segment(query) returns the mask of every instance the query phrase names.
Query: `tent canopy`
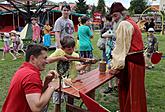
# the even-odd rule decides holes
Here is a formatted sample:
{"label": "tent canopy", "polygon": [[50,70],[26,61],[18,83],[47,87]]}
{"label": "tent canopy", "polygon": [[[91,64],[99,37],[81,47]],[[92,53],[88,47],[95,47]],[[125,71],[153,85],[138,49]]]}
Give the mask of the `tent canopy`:
{"label": "tent canopy", "polygon": [[[44,0],[9,0],[12,1],[22,1],[20,2],[25,1],[39,1],[37,2],[42,1]],[[5,0],[0,0],[0,2],[3,2],[7,0]]]}

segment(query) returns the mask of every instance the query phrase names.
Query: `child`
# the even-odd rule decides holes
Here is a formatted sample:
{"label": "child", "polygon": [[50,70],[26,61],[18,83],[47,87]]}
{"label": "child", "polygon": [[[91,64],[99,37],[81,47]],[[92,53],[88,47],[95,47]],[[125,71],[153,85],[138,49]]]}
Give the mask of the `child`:
{"label": "child", "polygon": [[4,40],[3,38],[4,42],[3,51],[2,59],[0,60],[5,60],[5,57],[6,53],[10,53],[12,56],[14,61],[15,59],[16,61],[16,58],[12,52],[11,53],[10,44],[10,37],[9,33],[4,33]]}
{"label": "child", "polygon": [[148,30],[148,34],[149,34],[147,38],[147,42],[148,40],[147,44],[147,48],[145,54],[145,60],[146,66],[145,64],[146,68],[150,69],[154,67],[154,66],[151,62],[151,58],[152,54],[158,50],[158,43],[157,39],[154,35],[154,29],[153,28],[149,28]]}
{"label": "child", "polygon": [[25,52],[23,48],[24,45],[22,39],[20,38],[20,34],[18,32],[16,33],[17,37],[18,50],[19,52],[19,50],[23,52],[23,53],[25,57]]}
{"label": "child", "polygon": [[14,30],[13,29],[10,33],[10,37],[12,41],[12,48],[15,58],[16,56],[20,56],[20,54],[18,52],[19,48],[18,50],[20,42],[19,36],[18,36],[16,31]]}
{"label": "child", "polygon": [[[62,47],[63,48],[56,49],[56,51],[49,56],[47,60],[48,60],[49,63],[53,63],[51,62],[57,61],[57,70],[59,74],[62,74],[62,77],[65,78],[71,78],[71,79],[76,77],[77,75],[77,71],[81,71],[79,70],[86,69],[84,68],[88,65],[81,65],[81,63],[79,62],[73,61],[69,62],[65,56],[65,55],[69,55],[75,57],[79,57],[79,54],[78,54],[74,52],[75,42],[73,37],[69,36],[63,36],[65,37],[61,38],[60,43]],[[59,95],[56,91],[53,95],[53,100],[56,105],[56,107],[59,103]],[[62,93],[62,98],[60,99],[64,100],[65,98],[65,97]],[[58,110],[57,106],[56,109]]]}
{"label": "child", "polygon": [[33,17],[31,18],[32,22],[32,27],[33,33],[32,40],[34,44],[39,43],[40,43],[41,40],[40,35],[40,31],[41,29],[37,22],[37,18]]}
{"label": "child", "polygon": [[[93,54],[92,52],[93,48],[91,40],[92,37],[93,39],[93,32],[92,32],[90,27],[91,21],[90,23],[90,18],[89,18],[85,16],[83,16],[82,18],[81,16],[81,21],[82,25],[81,26],[80,25],[78,29],[79,45],[80,57],[85,58],[93,58]],[[89,66],[87,71],[90,71],[90,66]]]}
{"label": "child", "polygon": [[44,40],[43,38],[44,42],[43,40],[43,45],[48,48],[49,48],[51,44],[51,40],[50,31],[52,28],[49,24],[49,22],[47,20],[46,23],[44,26]]}
{"label": "child", "polygon": [[[106,47],[105,52],[106,60],[108,67],[109,70],[110,68],[110,64],[112,57],[112,50],[114,49],[115,45],[116,38],[115,37],[114,31],[111,30],[113,29],[109,29],[109,30],[102,34],[102,37],[106,39]],[[118,79],[115,77],[114,79],[109,81],[108,86],[104,91],[105,95],[106,94],[113,92],[113,90],[117,90],[116,91],[118,90],[117,85],[118,87]]]}

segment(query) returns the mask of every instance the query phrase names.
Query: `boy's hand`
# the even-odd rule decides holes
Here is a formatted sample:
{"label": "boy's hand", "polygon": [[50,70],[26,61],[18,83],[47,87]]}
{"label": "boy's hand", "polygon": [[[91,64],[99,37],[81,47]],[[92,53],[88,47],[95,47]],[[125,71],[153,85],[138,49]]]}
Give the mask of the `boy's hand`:
{"label": "boy's hand", "polygon": [[68,58],[64,56],[60,56],[59,59],[60,60],[67,61],[68,59]]}

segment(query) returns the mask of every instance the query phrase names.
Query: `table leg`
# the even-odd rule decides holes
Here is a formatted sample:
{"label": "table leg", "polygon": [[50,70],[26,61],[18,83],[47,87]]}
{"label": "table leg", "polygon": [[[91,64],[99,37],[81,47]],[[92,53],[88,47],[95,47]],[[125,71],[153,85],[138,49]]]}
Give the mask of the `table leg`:
{"label": "table leg", "polygon": [[87,95],[93,99],[95,99],[95,90],[92,90],[92,91],[87,94]]}
{"label": "table leg", "polygon": [[55,112],[60,112],[60,104],[55,104]]}

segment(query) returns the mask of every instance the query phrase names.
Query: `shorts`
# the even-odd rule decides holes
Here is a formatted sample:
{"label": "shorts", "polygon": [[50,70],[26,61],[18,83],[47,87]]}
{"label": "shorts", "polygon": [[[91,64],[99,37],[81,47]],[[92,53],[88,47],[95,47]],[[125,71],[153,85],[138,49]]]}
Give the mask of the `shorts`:
{"label": "shorts", "polygon": [[[59,104],[59,100],[60,102],[59,97],[59,92],[54,92],[53,95],[53,103],[55,104]],[[61,93],[61,102],[62,104],[65,100],[66,102],[67,97],[68,96],[63,93]]]}
{"label": "shorts", "polygon": [[6,45],[4,45],[3,49],[3,53],[4,52],[6,53],[10,51],[10,46]]}
{"label": "shorts", "polygon": [[87,58],[93,58],[93,54],[92,51],[80,51],[80,57]]}

